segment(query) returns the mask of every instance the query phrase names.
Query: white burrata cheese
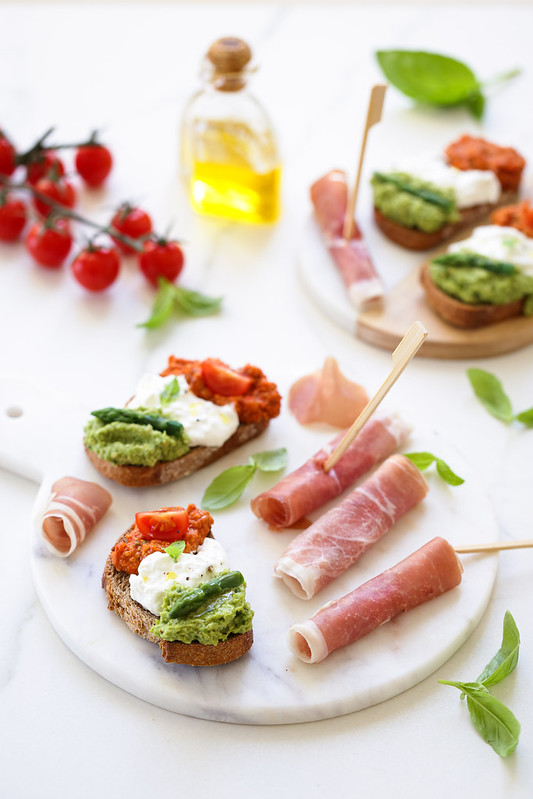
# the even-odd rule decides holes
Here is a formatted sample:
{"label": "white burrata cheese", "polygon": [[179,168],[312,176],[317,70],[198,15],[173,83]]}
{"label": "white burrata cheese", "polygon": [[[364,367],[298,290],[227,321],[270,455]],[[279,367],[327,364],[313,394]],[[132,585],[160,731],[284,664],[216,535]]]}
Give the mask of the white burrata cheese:
{"label": "white burrata cheese", "polygon": [[165,552],[156,552],[149,555],[141,561],[137,575],[131,574],[129,579],[131,597],[145,608],[156,616],[160,616],[165,591],[175,584],[185,588],[193,588],[212,579],[221,572],[229,569],[226,553],[221,545],[215,540],[207,537],[195,553],[182,553],[176,561]]}
{"label": "white burrata cheese", "polygon": [[458,208],[466,208],[487,203],[493,204],[498,202],[501,192],[501,186],[496,174],[489,170],[479,170],[475,169],[463,170],[449,165],[444,158],[434,154],[420,154],[422,155],[403,160],[394,166],[394,171],[404,172],[424,181],[429,182],[440,188],[453,190]]}
{"label": "white burrata cheese", "polygon": [[[239,418],[232,403],[220,406],[196,396],[190,389],[185,376],[162,376],[155,374],[145,374],[140,380],[134,396],[128,403],[128,407],[134,409],[143,408],[147,409],[156,408],[164,411],[165,415],[180,422],[183,426],[191,447],[200,446],[208,446],[221,447],[239,427]],[[161,396],[164,391],[176,379],[179,385],[179,392],[167,403],[163,402]]]}
{"label": "white burrata cheese", "polygon": [[489,225],[476,227],[469,238],[459,241],[448,246],[448,253],[467,251],[474,252],[489,258],[510,263],[520,268],[525,275],[533,276],[533,240],[514,228],[496,225]]}

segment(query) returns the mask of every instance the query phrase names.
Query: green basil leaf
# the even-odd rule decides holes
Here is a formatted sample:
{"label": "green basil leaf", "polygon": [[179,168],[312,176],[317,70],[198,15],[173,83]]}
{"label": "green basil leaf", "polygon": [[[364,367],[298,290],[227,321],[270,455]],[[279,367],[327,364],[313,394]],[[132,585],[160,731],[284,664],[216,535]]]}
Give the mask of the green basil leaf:
{"label": "green basil leaf", "polygon": [[[376,52],[378,62],[388,81],[403,93],[418,102],[444,106],[455,105],[480,96],[479,83],[471,69],[463,63],[453,58],[439,54],[420,51],[392,50]],[[475,107],[479,113],[479,98]]]}
{"label": "green basil leaf", "polygon": [[163,280],[159,280],[159,288],[154,301],[151,314],[149,318],[146,322],[137,324],[137,327],[143,327],[149,329],[154,329],[159,327],[169,319],[174,309],[174,301],[173,286],[169,281]]}
{"label": "green basil leaf", "polygon": [[267,472],[275,472],[285,468],[287,464],[287,448],[280,448],[275,450],[259,452],[251,456],[251,460],[260,471]]}
{"label": "green basil leaf", "polygon": [[162,406],[167,405],[171,403],[180,392],[180,387],[177,378],[175,378],[168,383],[160,394],[160,399]]}
{"label": "green basil leaf", "polygon": [[525,425],[529,428],[533,427],[533,407],[516,415],[514,418]]}
{"label": "green basil leaf", "polygon": [[184,313],[191,316],[202,316],[212,314],[219,310],[223,297],[214,298],[204,295],[198,292],[182,288],[183,287],[173,286],[174,301],[178,309]]}
{"label": "green basil leaf", "polygon": [[472,368],[467,370],[467,374],[475,394],[480,401],[490,414],[508,424],[513,418],[512,407],[508,396],[507,396],[499,379],[494,375],[489,372],[479,369]]}
{"label": "green basil leaf", "polygon": [[477,120],[482,119],[484,112],[486,103],[485,98],[481,91],[477,91],[467,98],[464,103],[468,109]]}
{"label": "green basil leaf", "polygon": [[185,548],[185,542],[182,540],[171,543],[168,547],[164,547],[164,551],[176,562],[183,552]]}
{"label": "green basil leaf", "polygon": [[482,737],[500,756],[505,757],[512,753],[517,746],[520,732],[520,725],[513,713],[499,700],[490,694],[483,684],[476,682],[462,682],[439,680],[439,683],[456,687],[467,697],[467,705],[472,722]]}
{"label": "green basil leaf", "polygon": [[513,671],[517,664],[519,654],[520,640],[519,632],[511,612],[507,611],[504,618],[502,644],[499,650],[487,665],[481,674],[478,678],[478,682],[486,686],[494,685],[500,682]]}
{"label": "green basil leaf", "polygon": [[228,468],[219,475],[210,483],[205,492],[202,499],[202,507],[207,510],[218,510],[227,507],[237,501],[251,481],[256,470],[255,464],[248,464],[246,465],[240,465]]}
{"label": "green basil leaf", "polygon": [[447,484],[454,486],[460,485],[464,483],[464,479],[455,474],[445,461],[428,452],[419,452],[417,453],[406,453],[405,455],[422,471],[429,467],[432,463],[436,463],[436,468],[439,475]]}

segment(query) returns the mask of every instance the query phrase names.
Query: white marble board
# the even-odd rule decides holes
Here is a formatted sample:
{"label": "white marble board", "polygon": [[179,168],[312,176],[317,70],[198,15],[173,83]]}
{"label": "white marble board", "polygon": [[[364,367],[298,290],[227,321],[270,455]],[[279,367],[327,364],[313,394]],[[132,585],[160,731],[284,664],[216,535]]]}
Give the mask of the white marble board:
{"label": "white marble board", "polygon": [[273,483],[274,477],[260,474],[237,505],[215,514],[214,534],[229,552],[231,566],[244,572],[248,585],[247,595],[254,609],[254,644],[249,654],[230,665],[201,669],[163,663],[158,647],[132,634],[119,618],[108,611],[100,580],[107,554],[120,533],[130,525],[135,511],[173,504],[200,503],[206,484],[225,467],[246,462],[250,453],[288,444],[290,470],[296,467],[332,436],[332,430],[318,426],[311,429],[299,427],[286,411],[271,424],[267,433],[224,460],[182,481],[154,489],[129,489],[104,480],[86,459],[81,446],[81,433],[87,410],[67,403],[38,386],[7,379],[0,381],[0,465],[42,482],[35,502],[35,512],[43,505],[54,479],[69,474],[105,484],[115,497],[110,511],[83,545],[68,559],[59,559],[46,553],[35,525],[31,535],[31,563],[36,590],[52,625],[67,646],[92,669],[127,692],[170,711],[205,719],[248,724],[278,724],[310,721],[342,715],[384,701],[421,681],[446,661],[470,635],[488,604],[496,575],[497,555],[463,555],[464,577],[460,587],[386,625],[355,644],[334,653],[319,665],[306,665],[295,659],[285,645],[289,626],[308,617],[326,601],[343,594],[393,564],[438,534],[455,544],[497,540],[498,532],[490,502],[463,458],[433,431],[415,430],[404,451],[432,450],[445,459],[467,480],[462,487],[449,488],[434,474],[428,474],[430,493],[423,503],[404,517],[357,565],[309,602],[295,598],[272,574],[274,564],[295,532],[274,533],[254,517],[249,508],[250,498]]}

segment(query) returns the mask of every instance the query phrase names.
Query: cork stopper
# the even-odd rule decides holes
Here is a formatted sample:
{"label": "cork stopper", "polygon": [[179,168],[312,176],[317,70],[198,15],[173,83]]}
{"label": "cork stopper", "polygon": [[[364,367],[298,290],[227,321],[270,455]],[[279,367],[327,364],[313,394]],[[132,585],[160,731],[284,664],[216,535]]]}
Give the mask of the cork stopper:
{"label": "cork stopper", "polygon": [[242,88],[246,82],[246,68],[252,57],[251,49],[245,41],[236,37],[224,37],[215,41],[210,47],[207,53],[207,58],[213,67],[213,74],[212,79],[216,89],[224,91],[236,91]]}

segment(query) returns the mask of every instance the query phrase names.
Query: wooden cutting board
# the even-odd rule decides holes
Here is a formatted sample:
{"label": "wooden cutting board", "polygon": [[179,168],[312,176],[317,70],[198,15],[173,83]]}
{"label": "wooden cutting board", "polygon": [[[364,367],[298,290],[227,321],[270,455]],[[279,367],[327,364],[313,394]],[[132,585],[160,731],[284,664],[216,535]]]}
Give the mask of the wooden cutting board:
{"label": "wooden cutting board", "polygon": [[[416,356],[449,359],[483,358],[511,352],[533,343],[533,318],[520,317],[476,330],[467,331],[455,328],[439,318],[427,304],[419,276],[423,255],[400,251],[394,255],[398,268],[410,267],[410,258],[415,265],[405,278],[388,290],[382,307],[358,313],[348,300],[344,285],[324,245],[314,219],[310,218],[304,228],[299,251],[299,272],[307,291],[315,305],[337,325],[347,330],[366,343],[391,351],[395,348],[413,321],[420,320],[428,331],[428,336]],[[391,260],[392,251],[387,244],[381,249],[372,249],[378,269],[385,274]]]}

